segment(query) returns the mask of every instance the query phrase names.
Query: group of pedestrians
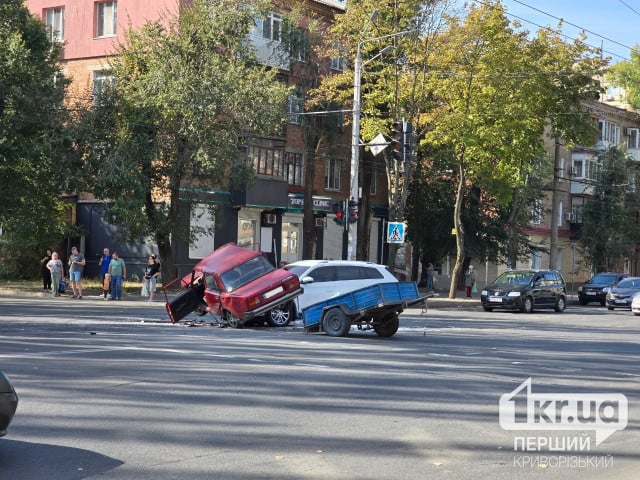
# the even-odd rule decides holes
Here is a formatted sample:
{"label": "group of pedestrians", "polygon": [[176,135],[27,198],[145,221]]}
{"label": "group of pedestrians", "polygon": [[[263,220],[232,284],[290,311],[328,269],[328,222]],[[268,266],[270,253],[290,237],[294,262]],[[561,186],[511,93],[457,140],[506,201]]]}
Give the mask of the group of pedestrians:
{"label": "group of pedestrians", "polygon": [[[112,254],[108,248],[104,248],[103,253],[98,262],[101,270],[102,294],[104,300],[122,300],[122,284],[127,278],[126,262],[119,256],[116,250]],[[64,274],[64,268],[57,252],[47,249],[46,253],[41,260],[42,269],[43,289],[47,291],[51,291],[54,297],[59,297]],[[69,278],[74,299],[82,299],[82,286],[81,281],[86,261],[85,256],[74,246],[71,250],[71,254],[68,261]],[[160,273],[160,265],[155,254],[151,254],[148,258],[148,263],[145,268],[143,292],[149,297],[147,301],[152,301],[156,288],[157,278]]]}

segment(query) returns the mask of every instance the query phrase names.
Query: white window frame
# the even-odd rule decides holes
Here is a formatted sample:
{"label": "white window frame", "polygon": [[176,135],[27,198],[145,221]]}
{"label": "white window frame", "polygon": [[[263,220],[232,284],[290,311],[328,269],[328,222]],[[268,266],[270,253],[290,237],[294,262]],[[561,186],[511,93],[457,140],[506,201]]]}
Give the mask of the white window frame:
{"label": "white window frame", "polygon": [[627,136],[627,149],[640,149],[640,136],[638,128],[626,128]]}
{"label": "white window frame", "polygon": [[299,152],[285,152],[285,162],[284,160],[285,177],[289,185],[294,186],[303,186],[304,164],[304,154]]}
{"label": "white window frame", "polygon": [[277,13],[271,12],[262,20],[261,26],[260,30],[263,38],[271,41],[280,43],[282,40],[282,34],[284,26],[283,17]]}
{"label": "white window frame", "polygon": [[92,101],[94,105],[99,103],[99,99],[103,89],[106,84],[113,84],[114,79],[112,71],[108,70],[97,70],[93,72],[93,80]]}
{"label": "white window frame", "polygon": [[287,103],[288,123],[299,125],[304,125],[304,115],[298,115],[304,111],[304,107],[305,99],[304,95],[297,91],[293,91],[287,98]]}
{"label": "white window frame", "polygon": [[65,6],[61,7],[47,8],[44,13],[45,20],[45,24],[48,30],[49,38],[52,43],[60,43],[64,42]]}
{"label": "white window frame", "polygon": [[620,126],[614,123],[604,119],[600,119],[598,122],[599,134],[599,140],[611,144],[616,145],[620,145]]}
{"label": "white window frame", "polygon": [[331,158],[327,158],[325,164],[325,188],[331,190],[340,190],[341,186],[341,175],[342,161],[339,159]]}
{"label": "white window frame", "polygon": [[112,37],[117,35],[117,1],[104,1],[100,2],[96,2],[95,6],[96,18],[96,38]]}

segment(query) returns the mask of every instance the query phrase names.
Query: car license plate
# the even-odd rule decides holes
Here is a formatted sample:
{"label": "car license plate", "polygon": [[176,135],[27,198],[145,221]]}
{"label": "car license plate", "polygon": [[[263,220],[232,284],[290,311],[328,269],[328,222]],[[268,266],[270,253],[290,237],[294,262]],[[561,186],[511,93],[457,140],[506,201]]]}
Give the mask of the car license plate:
{"label": "car license plate", "polygon": [[596,292],[588,292],[590,291],[586,292],[585,291],[586,295],[596,295]]}
{"label": "car license plate", "polygon": [[267,292],[262,296],[266,299],[268,299],[282,292],[283,292],[283,287],[281,286],[278,287],[268,292]]}
{"label": "car license plate", "polygon": [[617,304],[624,304],[628,303],[627,300],[621,299],[616,299],[615,302]]}
{"label": "car license plate", "polygon": [[501,298],[503,297],[499,297],[491,296],[493,297],[489,297],[488,300],[490,302],[501,303],[503,299]]}

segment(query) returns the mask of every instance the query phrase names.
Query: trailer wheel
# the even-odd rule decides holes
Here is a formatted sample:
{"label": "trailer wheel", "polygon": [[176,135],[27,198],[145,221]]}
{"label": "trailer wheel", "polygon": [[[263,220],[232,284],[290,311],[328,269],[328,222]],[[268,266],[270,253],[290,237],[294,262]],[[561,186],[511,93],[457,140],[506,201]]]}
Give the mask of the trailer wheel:
{"label": "trailer wheel", "polygon": [[235,316],[230,312],[229,311],[225,311],[225,318],[227,322],[228,325],[232,328],[242,328],[242,326],[240,322],[240,319]]}
{"label": "trailer wheel", "polygon": [[350,330],[351,324],[350,320],[340,308],[334,308],[325,313],[323,320],[323,328],[327,335],[333,337],[346,336]]}
{"label": "trailer wheel", "polygon": [[373,326],[374,330],[379,336],[384,337],[390,337],[394,335],[398,330],[399,326],[399,319],[397,314],[393,314],[386,317],[379,322],[374,322]]}
{"label": "trailer wheel", "polygon": [[286,327],[294,316],[294,311],[293,302],[287,302],[287,303],[271,310],[269,312],[267,315],[267,323],[272,327]]}

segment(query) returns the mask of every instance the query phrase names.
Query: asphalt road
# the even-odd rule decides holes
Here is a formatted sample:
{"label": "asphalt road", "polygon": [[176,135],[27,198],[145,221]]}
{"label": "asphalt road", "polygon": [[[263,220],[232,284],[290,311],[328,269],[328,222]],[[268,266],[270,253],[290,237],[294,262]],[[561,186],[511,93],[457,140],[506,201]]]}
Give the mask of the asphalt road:
{"label": "asphalt road", "polygon": [[[331,338],[317,334],[304,334],[300,328],[235,330],[206,324],[170,325],[161,303],[5,297],[0,298],[0,368],[12,378],[20,397],[19,409],[7,436],[0,440],[0,479],[127,479],[334,480],[395,479],[638,479],[640,474],[640,319],[625,311],[608,312],[600,307],[569,307],[562,315],[549,311],[529,315],[504,312],[485,313],[477,306],[430,310],[424,318],[417,309],[402,315],[400,332],[387,340],[368,332],[353,331],[348,338]],[[533,393],[588,395],[592,393],[623,394],[628,400],[628,425],[595,447],[592,431],[562,432],[590,442],[591,451],[514,451],[515,437],[550,437],[558,432],[502,430],[499,421],[499,399],[531,377]]]}

